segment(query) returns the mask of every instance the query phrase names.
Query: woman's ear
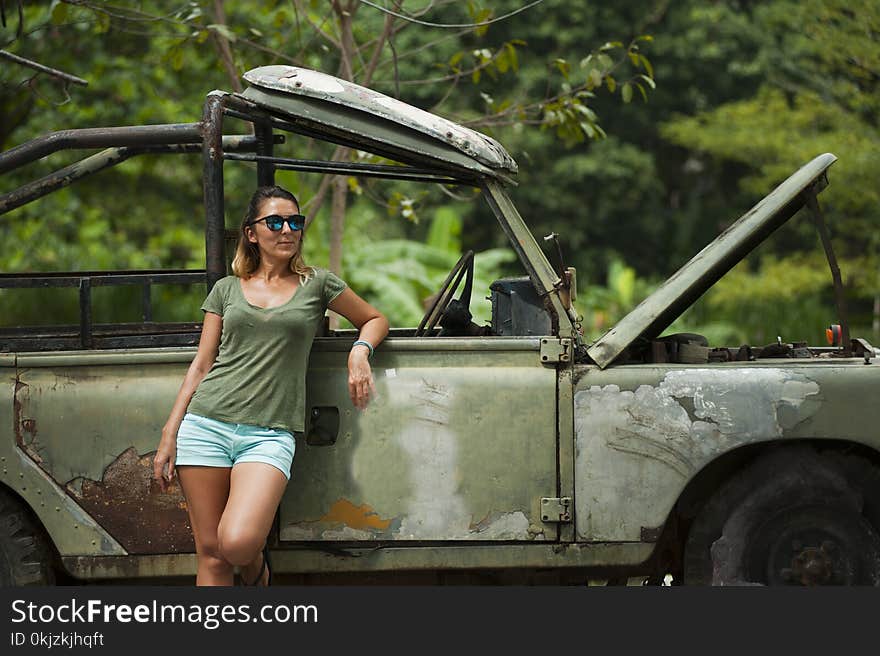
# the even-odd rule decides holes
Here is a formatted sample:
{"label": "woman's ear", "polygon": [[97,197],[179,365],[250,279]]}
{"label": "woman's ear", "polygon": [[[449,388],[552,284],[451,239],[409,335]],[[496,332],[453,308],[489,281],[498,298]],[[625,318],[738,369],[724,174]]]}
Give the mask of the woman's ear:
{"label": "woman's ear", "polygon": [[250,243],[255,243],[259,242],[252,227],[246,225],[245,229],[245,235]]}

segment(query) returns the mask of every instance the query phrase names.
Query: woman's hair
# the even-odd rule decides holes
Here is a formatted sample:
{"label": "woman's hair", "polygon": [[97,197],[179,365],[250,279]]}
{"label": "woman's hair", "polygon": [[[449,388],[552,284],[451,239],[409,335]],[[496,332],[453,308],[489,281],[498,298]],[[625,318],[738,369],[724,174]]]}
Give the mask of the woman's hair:
{"label": "woman's hair", "polygon": [[[260,187],[256,189],[251,198],[246,212],[242,221],[236,250],[232,265],[233,273],[239,277],[246,277],[253,273],[258,268],[260,261],[259,246],[248,239],[246,231],[249,223],[257,218],[264,201],[273,198],[279,198],[292,201],[299,211],[300,206],[298,200],[292,193],[277,185]],[[301,283],[305,284],[313,276],[314,270],[305,264],[302,254],[302,249],[304,234],[304,229],[300,239],[298,252],[290,259],[290,269],[300,276]]]}

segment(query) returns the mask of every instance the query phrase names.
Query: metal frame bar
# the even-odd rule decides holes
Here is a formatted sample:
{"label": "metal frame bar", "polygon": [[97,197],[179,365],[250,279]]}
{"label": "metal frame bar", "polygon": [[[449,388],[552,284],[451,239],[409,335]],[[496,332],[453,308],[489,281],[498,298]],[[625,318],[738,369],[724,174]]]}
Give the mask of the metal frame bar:
{"label": "metal frame bar", "polygon": [[[127,160],[132,157],[144,154],[192,154],[201,152],[201,144],[167,144],[136,147],[113,147],[92,155],[39,179],[26,184],[8,193],[0,195],[0,215],[15,209],[66,186],[75,181],[89,176]],[[223,146],[226,151],[242,151],[246,152],[256,150],[259,146],[258,138],[251,135],[224,135]],[[281,144],[284,139],[283,135],[276,135],[277,141]]]}
{"label": "metal frame bar", "polygon": [[[275,166],[272,160],[274,145],[272,126],[270,122],[266,121],[255,121],[253,124],[256,137],[258,143],[257,150],[258,161],[257,166],[257,178],[258,186],[271,186],[275,184]],[[224,142],[224,151],[229,152],[226,147]]]}
{"label": "metal frame bar", "polygon": [[187,123],[183,124],[170,124],[78,129],[59,131],[34,139],[0,154],[0,174],[2,174],[61,150],[80,148],[97,148],[199,143],[202,139],[199,123]]}
{"label": "metal frame bar", "polygon": [[257,162],[258,166],[262,163],[272,163],[278,169],[329,174],[338,174],[380,178],[451,184],[466,184],[478,187],[478,182],[472,181],[464,182],[459,179],[443,175],[433,174],[431,170],[405,166],[398,166],[371,164],[361,164],[338,161],[296,159],[225,153],[224,159],[236,161]]}
{"label": "metal frame bar", "polygon": [[205,211],[206,282],[209,291],[213,288],[214,284],[226,275],[225,245],[224,195],[222,130],[223,126],[223,101],[227,94],[220,92],[211,92],[207,97],[204,105],[201,125],[202,131],[203,176]]}
{"label": "metal frame bar", "polygon": [[[64,336],[57,333],[71,330],[64,327],[45,327],[17,328],[15,337],[4,337],[5,330],[0,329],[4,349],[44,350],[59,347],[77,347],[88,349],[99,347],[110,348],[108,340],[115,339],[119,345],[157,346],[161,343],[168,345],[188,345],[192,341],[188,335],[174,342],[156,335],[96,336],[96,327],[92,320],[92,288],[127,285],[142,285],[142,317],[144,322],[152,322],[151,284],[187,284],[203,282],[205,274],[203,270],[189,271],[161,272],[85,272],[77,275],[67,274],[44,274],[40,275],[16,274],[0,275],[0,289],[47,288],[65,288],[78,287],[80,319],[78,336]],[[101,326],[105,330],[114,326],[130,332],[133,326],[140,326],[144,324]]]}
{"label": "metal frame bar", "polygon": [[89,278],[91,287],[127,285],[162,284],[190,284],[204,281],[205,270],[191,270],[160,271],[153,270],[139,271],[100,272],[55,273],[21,274],[0,274],[0,289],[13,288],[78,287],[82,279]]}

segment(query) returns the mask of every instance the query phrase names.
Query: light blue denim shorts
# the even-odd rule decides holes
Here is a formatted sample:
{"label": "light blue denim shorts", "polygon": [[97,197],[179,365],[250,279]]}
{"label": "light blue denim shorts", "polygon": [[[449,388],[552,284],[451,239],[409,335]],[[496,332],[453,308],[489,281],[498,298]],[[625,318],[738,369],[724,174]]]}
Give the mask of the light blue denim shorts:
{"label": "light blue denim shorts", "polygon": [[240,462],[262,462],[276,467],[289,479],[295,451],[295,438],[290,432],[244,424],[228,423],[187,412],[180,426],[177,439],[176,465],[193,465],[217,467],[231,467]]}

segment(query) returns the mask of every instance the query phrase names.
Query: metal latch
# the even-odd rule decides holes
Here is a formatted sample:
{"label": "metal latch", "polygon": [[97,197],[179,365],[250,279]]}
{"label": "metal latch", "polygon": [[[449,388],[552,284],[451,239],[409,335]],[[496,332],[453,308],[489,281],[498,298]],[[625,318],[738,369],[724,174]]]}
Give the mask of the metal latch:
{"label": "metal latch", "polygon": [[560,498],[541,498],[541,514],[543,522],[571,522],[571,514],[570,510],[572,501],[570,497],[564,497]]}
{"label": "metal latch", "polygon": [[551,338],[541,338],[540,356],[542,363],[559,362],[570,362],[572,341],[570,338],[561,338],[557,339]]}

